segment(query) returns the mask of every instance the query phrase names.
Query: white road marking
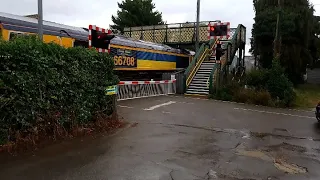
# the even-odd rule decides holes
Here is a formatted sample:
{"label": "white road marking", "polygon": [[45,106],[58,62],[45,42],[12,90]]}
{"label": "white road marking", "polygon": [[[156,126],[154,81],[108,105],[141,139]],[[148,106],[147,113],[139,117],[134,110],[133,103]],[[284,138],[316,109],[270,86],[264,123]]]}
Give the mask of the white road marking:
{"label": "white road marking", "polygon": [[148,111],[153,110],[160,107],[165,106],[176,103],[175,101],[169,101],[169,102],[156,105],[145,109],[143,110],[150,110]]}
{"label": "white road marking", "polygon": [[167,114],[173,114],[170,112],[166,111],[162,111],[162,113]]}
{"label": "white road marking", "polygon": [[134,108],[129,106],[118,105],[118,107],[127,108]]}
{"label": "white road marking", "polygon": [[178,102],[176,103],[187,104],[193,104],[195,103],[187,102]]}
{"label": "white road marking", "polygon": [[236,110],[250,111],[264,113],[271,114],[280,115],[289,116],[296,117],[305,118],[314,119],[314,117],[306,116],[297,115],[284,113],[276,112],[268,111],[256,110],[252,109],[238,108],[233,108]]}

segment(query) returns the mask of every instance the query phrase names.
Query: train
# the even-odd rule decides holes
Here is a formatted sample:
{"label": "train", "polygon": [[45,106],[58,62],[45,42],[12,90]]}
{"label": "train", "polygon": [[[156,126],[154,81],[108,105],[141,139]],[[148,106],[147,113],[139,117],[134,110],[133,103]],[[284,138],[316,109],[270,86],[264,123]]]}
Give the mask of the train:
{"label": "train", "polygon": [[[162,44],[137,40],[121,35],[116,35],[110,42],[110,54],[114,59],[115,67],[115,71],[123,80],[132,79],[136,80],[151,79],[159,79],[162,73],[175,71],[187,68],[193,57],[193,52],[183,49],[178,49]],[[89,32],[88,28],[76,27],[57,23],[48,21],[43,21],[43,41],[46,43],[53,42],[67,48],[80,46],[88,48],[88,38]],[[0,34],[3,39],[9,41],[14,37],[21,34],[36,34],[38,31],[38,20],[35,18],[4,13],[0,12]],[[120,59],[130,58],[131,63],[121,63]]]}

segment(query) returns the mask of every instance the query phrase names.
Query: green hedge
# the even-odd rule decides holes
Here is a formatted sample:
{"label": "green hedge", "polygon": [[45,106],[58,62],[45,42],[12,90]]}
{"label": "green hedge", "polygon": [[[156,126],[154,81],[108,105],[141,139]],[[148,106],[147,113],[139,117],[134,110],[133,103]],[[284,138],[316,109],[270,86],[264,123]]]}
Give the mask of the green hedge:
{"label": "green hedge", "polygon": [[[258,70],[253,70],[246,74],[245,81],[241,83],[231,82],[225,84],[217,91],[210,96],[216,99],[223,100],[234,101],[244,103],[250,103],[260,105],[282,107],[288,107],[293,106],[296,96],[294,91],[293,86],[288,77],[284,74],[284,70],[281,66],[278,60],[273,60],[272,68],[268,69]],[[248,85],[248,88],[244,88],[244,85]]]}
{"label": "green hedge", "polygon": [[99,53],[93,50],[78,47],[76,48],[65,48],[53,43],[46,44],[37,39],[35,36],[18,37],[12,41],[0,41],[1,77],[0,76],[1,102],[0,129],[5,130],[10,128],[16,130],[23,129],[27,129],[34,126],[37,122],[50,121],[53,119],[61,124],[70,126],[84,124],[90,121],[96,112],[107,114],[112,114],[112,101],[111,97],[105,95],[105,87],[116,84],[120,81],[113,73],[114,63],[110,56],[104,53]]}

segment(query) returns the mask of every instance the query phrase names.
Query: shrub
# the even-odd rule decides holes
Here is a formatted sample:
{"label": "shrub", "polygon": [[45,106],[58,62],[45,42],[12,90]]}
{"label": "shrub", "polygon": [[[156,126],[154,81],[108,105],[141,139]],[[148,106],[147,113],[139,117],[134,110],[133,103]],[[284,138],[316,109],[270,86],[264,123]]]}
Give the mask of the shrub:
{"label": "shrub", "polygon": [[248,89],[242,88],[238,88],[242,85],[233,83],[224,86],[220,89],[214,94],[214,98],[222,100],[232,100],[237,102],[246,103],[251,103],[259,105],[288,107],[293,105],[296,97],[293,87],[293,85],[285,74],[284,70],[281,66],[278,59],[273,60],[271,69],[265,70],[253,70],[247,74],[245,78],[245,82],[249,87]]}
{"label": "shrub", "polygon": [[278,60],[274,60],[272,64],[272,68],[269,70],[268,75],[269,73],[268,80],[266,86],[266,88],[270,93],[273,99],[278,99],[281,105],[282,106],[291,106],[293,103],[295,99],[296,95],[293,88],[293,85],[287,77],[284,72],[284,70],[281,66]]}
{"label": "shrub", "polygon": [[260,90],[265,88],[268,80],[268,71],[264,70],[256,70],[254,69],[247,73],[245,79],[245,83],[249,86],[255,87],[256,89]]}
{"label": "shrub", "polygon": [[235,92],[237,92],[240,87],[239,84],[232,82],[224,85],[213,93],[212,97],[219,100],[227,101],[231,101]]}
{"label": "shrub", "polygon": [[94,50],[82,48],[65,48],[53,43],[46,44],[40,41],[34,36],[28,36],[24,37],[20,37],[8,42],[0,41],[1,76],[0,76],[1,88],[1,102],[0,129],[27,129],[39,122],[45,122],[53,120],[63,125],[72,126],[86,123],[90,121],[96,112],[102,112],[109,115],[113,110],[111,103],[111,97],[105,95],[105,90],[106,86],[117,84],[119,80],[114,76],[113,71],[114,64],[111,58],[106,54],[99,53]]}
{"label": "shrub", "polygon": [[258,90],[260,91],[256,91],[252,97],[253,103],[257,105],[270,106],[272,106],[273,102],[272,104],[272,98],[269,92],[265,90]]}
{"label": "shrub", "polygon": [[271,96],[269,92],[265,90],[259,90],[259,91],[252,89],[248,89],[242,88],[235,92],[235,93],[233,97],[233,101],[241,103],[246,103],[259,105],[268,106],[272,106],[272,100]]}
{"label": "shrub", "polygon": [[251,89],[248,89],[242,88],[240,89],[234,93],[233,97],[233,101],[241,103],[245,103],[250,102],[252,96],[255,91]]}

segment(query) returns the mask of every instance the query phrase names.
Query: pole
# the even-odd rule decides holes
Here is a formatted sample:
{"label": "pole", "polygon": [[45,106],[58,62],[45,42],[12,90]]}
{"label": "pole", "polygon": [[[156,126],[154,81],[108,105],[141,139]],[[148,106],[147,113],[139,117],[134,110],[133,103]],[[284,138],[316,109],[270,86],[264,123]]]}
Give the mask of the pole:
{"label": "pole", "polygon": [[115,94],[114,96],[113,94],[112,101],[113,109],[112,116],[112,120],[118,120],[117,105],[117,94]]}
{"label": "pole", "polygon": [[197,20],[196,25],[196,43],[195,45],[196,49],[196,53],[199,49],[199,26],[200,12],[200,0],[197,0],[197,18],[196,22]]}
{"label": "pole", "polygon": [[43,39],[43,11],[42,4],[42,0],[38,0],[38,35],[40,40],[42,41]]}
{"label": "pole", "polygon": [[280,0],[278,0],[278,9],[277,18],[276,31],[274,45],[274,57],[278,59],[280,55],[280,42],[279,29],[280,19],[281,5]]}

